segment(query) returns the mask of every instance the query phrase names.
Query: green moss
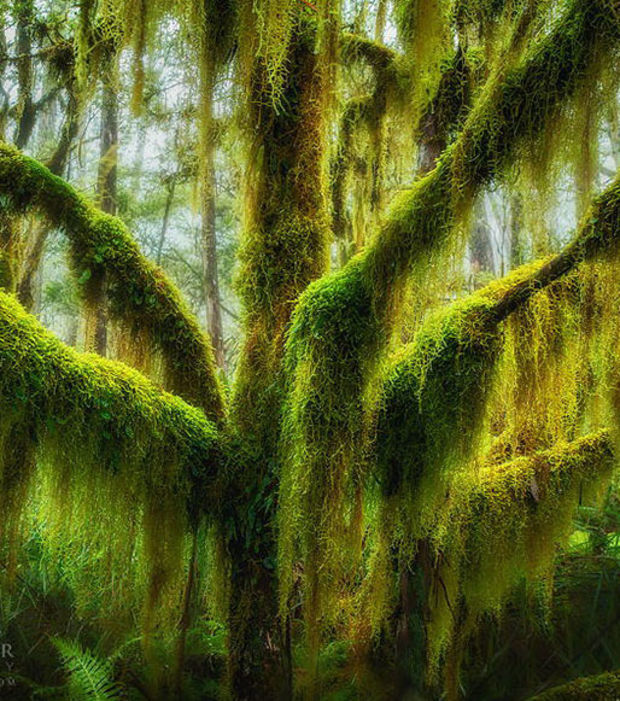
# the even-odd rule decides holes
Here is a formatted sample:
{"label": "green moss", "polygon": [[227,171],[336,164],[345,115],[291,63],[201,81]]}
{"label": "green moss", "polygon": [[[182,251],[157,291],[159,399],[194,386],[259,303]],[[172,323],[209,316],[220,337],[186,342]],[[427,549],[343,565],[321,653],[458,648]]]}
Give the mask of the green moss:
{"label": "green moss", "polygon": [[609,672],[594,676],[581,678],[568,683],[555,687],[532,698],[532,701],[615,701],[620,693],[620,672]]}
{"label": "green moss", "polygon": [[[333,582],[345,577],[345,556],[360,520],[349,507],[362,484],[366,486],[365,507],[374,513],[365,524],[370,554],[360,604],[375,632],[390,609],[391,565],[394,550],[399,552],[400,569],[410,566],[419,538],[434,537],[446,495],[457,475],[467,474],[489,447],[489,423],[496,408],[505,417],[512,400],[504,385],[494,385],[500,369],[505,375],[505,327],[502,322],[519,308],[529,308],[541,326],[539,337],[551,340],[545,352],[532,341],[531,327],[518,318],[525,330],[519,337],[507,337],[528,355],[535,353],[538,373],[523,366],[523,384],[532,383],[552,366],[565,375],[550,374],[549,392],[539,396],[540,385],[534,384],[522,412],[528,417],[540,400],[551,404],[549,393],[559,395],[560,380],[566,381],[555,413],[567,423],[565,397],[578,392],[572,383],[574,364],[565,365],[560,340],[584,327],[590,312],[579,306],[571,271],[588,259],[618,255],[618,181],[614,182],[594,203],[573,242],[556,256],[533,262],[425,319],[413,342],[399,351],[384,369],[377,363],[373,341],[388,345],[383,325],[372,328],[361,322],[373,292],[364,275],[364,255],[359,256],[335,275],[312,284],[302,297],[288,338],[287,372],[293,390],[286,406],[283,449],[287,459],[281,487],[280,542],[281,587],[284,597],[288,596],[292,564],[300,557],[316,579],[307,578],[308,594],[323,610],[327,620],[339,606]],[[378,402],[378,420],[374,431],[365,418]],[[557,420],[548,438],[556,443],[562,424]],[[380,401],[373,398],[381,380]],[[338,311],[339,325],[329,324]],[[582,367],[579,352],[573,355]]]}
{"label": "green moss", "polygon": [[[404,485],[409,487],[416,502],[424,502],[428,494],[419,494],[421,477],[425,477],[441,491],[441,471],[465,466],[479,448],[477,438],[483,426],[493,380],[502,352],[505,331],[500,324],[507,315],[521,308],[525,311],[516,321],[510,341],[515,343],[514,353],[522,354],[519,389],[541,375],[552,354],[558,355],[562,364],[568,363],[567,354],[560,353],[562,342],[568,343],[566,330],[577,332],[587,321],[588,309],[580,309],[573,276],[564,282],[556,282],[586,260],[618,253],[620,218],[620,180],[616,179],[594,202],[573,241],[560,254],[521,267],[477,292],[439,311],[426,320],[413,341],[397,354],[386,374],[380,406],[376,440],[378,478],[386,494],[394,494]],[[532,392],[523,394],[525,401],[518,403],[518,411],[528,417],[534,413],[535,394],[539,387],[533,387]],[[567,313],[563,317],[562,294],[566,299]],[[535,342],[550,343],[547,352]],[[543,324],[538,334],[531,324]],[[579,361],[581,355],[576,351],[573,356]],[[541,393],[549,403],[548,393]],[[553,379],[558,390],[557,374]]]}
{"label": "green moss", "polygon": [[[216,429],[201,413],[178,398],[156,388],[139,373],[118,362],[106,360],[94,355],[83,355],[64,345],[23,310],[11,296],[0,292],[0,395],[3,406],[3,422],[10,426],[15,421],[31,423],[31,438],[40,444],[49,440],[63,447],[71,454],[76,450],[87,452],[96,446],[98,468],[112,476],[120,469],[123,460],[127,460],[137,472],[133,477],[147,488],[157,485],[186,499],[188,510],[195,514],[208,505],[208,494],[201,491],[210,478],[215,477],[219,452]],[[157,471],[162,467],[153,458],[158,453],[163,459],[166,452],[178,467],[173,482]]]}
{"label": "green moss", "polygon": [[41,212],[51,224],[61,229],[69,239],[72,264],[81,292],[86,299],[96,291],[104,277],[110,313],[131,333],[146,332],[154,349],[161,351],[165,365],[167,386],[191,403],[204,409],[209,418],[219,420],[223,418],[223,398],[216,372],[212,346],[200,329],[197,321],[182,300],[177,288],[168,280],[162,271],[143,257],[131,235],[121,221],[98,210],[63,180],[53,175],[41,164],[4,144],[0,149],[0,190],[15,214],[34,210]]}
{"label": "green moss", "polygon": [[414,495],[423,476],[438,486],[441,482],[437,475],[450,468],[463,467],[475,452],[494,372],[495,361],[501,352],[503,335],[493,318],[493,299],[484,295],[474,295],[429,319],[423,326],[411,345],[398,354],[384,384],[377,431],[377,461],[378,477],[386,494],[393,494],[406,485]]}
{"label": "green moss", "polygon": [[114,617],[115,608],[144,606],[144,631],[151,631],[163,624],[168,632],[176,626],[183,582],[183,560],[188,532],[207,516],[216,520],[220,513],[226,461],[216,427],[205,418],[202,411],[156,388],[139,373],[118,362],[79,353],[60,342],[22,309],[13,297],[0,292],[0,459],[3,512],[2,539],[12,556],[22,536],[35,528],[43,533],[47,546],[60,555],[73,553],[83,564],[76,571],[78,607],[89,609],[98,586],[103,615]]}
{"label": "green moss", "polygon": [[497,610],[517,583],[524,577],[530,580],[549,579],[553,569],[557,548],[567,541],[573,530],[572,516],[578,503],[600,493],[609,480],[615,463],[610,432],[602,431],[568,443],[560,443],[550,450],[481,470],[478,475],[464,475],[453,483],[442,526],[437,531],[436,540],[443,562],[438,574],[446,586],[445,598],[436,600],[429,624],[429,643],[431,668],[454,634],[453,611],[459,606],[464,612],[460,625],[465,633],[484,612]]}
{"label": "green moss", "polygon": [[[332,497],[334,481],[341,483],[351,447],[358,445],[363,425],[363,400],[398,311],[398,297],[402,284],[413,272],[420,274],[436,263],[434,257],[450,240],[459,212],[479,188],[500,175],[509,160],[516,158],[523,143],[540,132],[563,101],[578,88],[595,46],[618,38],[617,23],[599,4],[579,1],[571,3],[552,31],[531,50],[523,62],[487,87],[452,147],[442,156],[436,169],[396,198],[374,240],[365,253],[351,261],[345,269],[310,286],[300,299],[294,314],[287,352],[291,384],[287,424],[298,457],[288,460],[286,469],[293,475],[305,474],[315,497],[310,500],[318,511],[301,507],[310,522],[315,524],[324,504],[335,512],[339,511]],[[286,475],[284,484],[299,484],[301,479]]]}
{"label": "green moss", "polygon": [[328,224],[324,175],[325,134],[326,76],[315,52],[316,28],[312,22],[301,19],[294,24],[295,40],[289,49],[287,77],[282,86],[284,100],[278,111],[269,103],[263,65],[256,66],[247,118],[250,141],[250,164],[245,185],[246,204],[237,278],[237,288],[244,307],[245,337],[235,387],[233,402],[233,416],[237,429],[249,436],[268,462],[277,451],[283,379],[281,371],[285,332],[297,299],[310,282],[320,276],[328,265]]}

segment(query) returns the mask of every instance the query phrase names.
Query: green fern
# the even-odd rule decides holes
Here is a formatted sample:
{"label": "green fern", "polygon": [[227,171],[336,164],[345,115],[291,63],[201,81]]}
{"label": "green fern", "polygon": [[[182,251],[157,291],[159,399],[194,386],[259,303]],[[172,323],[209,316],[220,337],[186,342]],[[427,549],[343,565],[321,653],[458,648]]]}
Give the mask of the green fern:
{"label": "green fern", "polygon": [[121,686],[113,680],[113,666],[111,661],[99,658],[87,649],[83,649],[79,642],[56,638],[52,642],[58,651],[63,665],[68,675],[67,690],[70,701],[105,701],[121,699],[123,695]]}

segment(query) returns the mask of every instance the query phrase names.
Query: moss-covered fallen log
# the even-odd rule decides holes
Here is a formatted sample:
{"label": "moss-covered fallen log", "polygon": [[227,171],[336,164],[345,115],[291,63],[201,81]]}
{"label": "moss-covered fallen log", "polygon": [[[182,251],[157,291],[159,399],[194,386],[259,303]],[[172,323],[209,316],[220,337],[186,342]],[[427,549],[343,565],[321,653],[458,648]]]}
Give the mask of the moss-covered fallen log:
{"label": "moss-covered fallen log", "polygon": [[554,687],[532,698],[531,701],[616,701],[620,695],[620,672],[608,672],[599,675],[579,678],[569,683]]}
{"label": "moss-covered fallen log", "polygon": [[130,332],[145,332],[154,350],[161,351],[166,373],[166,386],[194,405],[203,408],[208,418],[218,421],[224,416],[223,396],[217,376],[212,346],[183,300],[178,290],[163,272],[142,255],[135,241],[121,220],[100,211],[62,179],[52,174],[45,166],[5,144],[0,144],[0,190],[7,216],[16,216],[31,211],[42,214],[52,225],[62,230],[69,239],[73,271],[79,283],[80,290],[86,299],[97,294],[103,281],[111,315],[123,323]]}

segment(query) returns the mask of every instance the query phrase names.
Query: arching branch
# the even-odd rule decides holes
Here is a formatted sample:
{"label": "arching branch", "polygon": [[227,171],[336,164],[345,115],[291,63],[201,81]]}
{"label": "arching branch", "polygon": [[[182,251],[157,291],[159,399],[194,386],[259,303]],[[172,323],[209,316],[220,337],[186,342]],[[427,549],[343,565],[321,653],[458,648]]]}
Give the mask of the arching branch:
{"label": "arching branch", "polygon": [[[60,454],[63,467],[68,473],[93,463],[112,478],[118,473],[146,486],[158,484],[170,494],[186,500],[189,515],[195,517],[204,512],[216,512],[218,500],[214,485],[221,474],[223,454],[216,426],[204,417],[200,410],[157,388],[136,371],[120,363],[91,354],[82,354],[63,344],[20,306],[13,296],[0,291],[0,438],[3,448],[1,462],[6,461],[6,440],[13,426],[24,427],[27,450],[37,447],[44,461],[54,451]],[[160,459],[172,466],[165,476],[151,471],[157,469]],[[5,471],[2,478],[4,494],[7,480],[22,478]]]}
{"label": "arching branch", "polygon": [[[337,515],[340,506],[329,501],[328,493],[345,494],[351,459],[363,438],[363,396],[389,339],[397,296],[402,283],[416,270],[422,271],[424,265],[452,236],[458,207],[470,202],[477,191],[499,175],[524,142],[530,142],[545,129],[566,99],[574,94],[600,50],[616,51],[620,37],[620,23],[608,4],[598,1],[573,0],[545,38],[535,43],[518,66],[500,76],[484,90],[455,141],[442,156],[437,167],[395,200],[368,251],[352,259],[343,269],[312,284],[301,297],[294,314],[286,351],[291,385],[285,430],[289,444],[296,444],[287,464],[283,503],[289,498],[303,514],[325,514],[323,530],[307,546],[316,548],[318,541],[335,542],[336,518],[330,521],[324,508]],[[472,362],[472,373],[487,365],[483,357]],[[283,527],[282,538],[296,538]]]}
{"label": "arching branch", "polygon": [[161,351],[166,365],[170,388],[191,403],[204,409],[208,418],[219,421],[224,415],[223,397],[216,373],[212,346],[182,299],[178,290],[161,271],[141,254],[135,241],[120,219],[102,213],[64,181],[35,160],[23,155],[10,146],[0,144],[0,192],[14,214],[35,210],[43,214],[51,224],[63,230],[69,239],[74,272],[80,281],[83,294],[87,297],[92,283],[105,273],[108,281],[107,292],[111,315],[122,321],[133,331],[145,331],[156,349]]}
{"label": "arching branch", "polygon": [[402,484],[417,485],[420,480],[449,469],[454,461],[462,463],[476,446],[476,435],[479,430],[495,364],[500,354],[502,337],[501,322],[531,299],[533,295],[568,273],[581,263],[602,254],[617,252],[620,242],[620,176],[595,200],[573,241],[560,253],[548,259],[526,265],[442,310],[424,324],[410,345],[401,350],[384,383],[377,433],[377,457],[380,479],[387,493],[397,492]]}
{"label": "arching branch", "polygon": [[438,576],[450,583],[447,599],[459,602],[459,615],[455,621],[441,599],[432,608],[428,630],[432,660],[452,646],[449,655],[457,658],[452,661],[458,666],[458,648],[481,614],[497,609],[523,577],[531,581],[549,574],[553,568],[558,547],[562,546],[573,531],[573,514],[586,493],[595,496],[610,478],[615,464],[612,439],[608,431],[600,431],[574,441],[555,445],[552,449],[487,469],[476,478],[471,477],[455,484],[446,518],[445,534],[437,544],[443,555]]}

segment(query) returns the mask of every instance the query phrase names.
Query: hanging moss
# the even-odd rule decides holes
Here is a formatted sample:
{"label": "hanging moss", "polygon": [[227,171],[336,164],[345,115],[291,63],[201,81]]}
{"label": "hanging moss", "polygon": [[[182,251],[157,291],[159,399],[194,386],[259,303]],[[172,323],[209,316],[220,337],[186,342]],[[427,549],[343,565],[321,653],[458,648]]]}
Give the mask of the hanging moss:
{"label": "hanging moss", "polygon": [[171,462],[179,463],[174,481],[159,484],[170,492],[186,496],[189,511],[197,514],[207,496],[199,494],[208,474],[215,475],[218,450],[216,429],[202,414],[175,397],[157,389],[138,373],[117,362],[105,360],[94,355],[83,355],[64,345],[23,310],[13,297],[0,292],[1,313],[0,372],[1,382],[0,395],[4,405],[2,426],[12,426],[16,422],[30,421],[30,437],[39,443],[50,441],[71,454],[76,450],[88,453],[95,445],[97,455],[88,461],[95,460],[103,472],[113,475],[119,470],[123,459],[136,462],[133,468],[141,471],[133,476],[137,483],[143,481],[146,489],[160,480],[158,465],[149,461],[154,453],[169,454]]}
{"label": "hanging moss", "polygon": [[[560,444],[551,450],[483,470],[477,477],[469,475],[454,483],[443,531],[438,534],[437,547],[442,553],[442,563],[436,575],[446,587],[434,600],[428,630],[430,668],[434,668],[458,626],[465,635],[484,611],[496,611],[519,580],[525,576],[532,581],[550,577],[558,546],[566,542],[573,529],[572,518],[576,504],[599,493],[610,478],[614,462],[611,437],[604,431],[564,444]],[[460,608],[462,612],[456,621],[453,613]]]}
{"label": "hanging moss", "polygon": [[[320,558],[325,578],[333,566],[337,572],[341,539],[347,529],[343,506],[359,479],[359,450],[365,441],[364,390],[377,371],[377,350],[387,342],[387,331],[376,315],[367,315],[388,272],[372,287],[366,280],[366,267],[372,251],[357,257],[335,275],[313,284],[303,296],[294,317],[288,343],[288,364],[292,389],[286,411],[285,450],[289,460],[282,482],[281,553],[282,591],[288,596],[286,573],[295,557]],[[526,268],[430,321],[419,335],[410,359],[397,368],[388,389],[395,397],[384,406],[378,435],[379,477],[388,495],[395,490],[402,470],[416,487],[425,465],[439,471],[447,463],[465,459],[464,445],[474,450],[476,432],[480,430],[502,335],[496,325],[543,284],[562,275],[583,259],[614,246],[618,214],[617,182],[597,201],[574,244],[555,259]],[[413,229],[422,237],[436,232],[442,219],[449,220],[447,158],[417,186],[420,196],[404,218],[421,222]],[[441,485],[429,472],[428,481],[436,495],[441,495]],[[389,247],[389,229],[384,228],[381,244]],[[438,201],[423,198],[437,193],[442,193]],[[395,428],[383,432],[381,421]],[[398,219],[394,216],[389,223],[396,228]],[[430,494],[421,492],[419,504]],[[432,514],[432,499],[427,508]],[[396,418],[389,421],[391,410]]]}
{"label": "hanging moss", "polygon": [[286,82],[282,87],[285,99],[282,109],[277,112],[269,103],[262,76],[262,66],[258,66],[247,118],[252,140],[250,153],[251,165],[247,175],[245,215],[237,287],[244,306],[246,336],[237,375],[233,408],[237,429],[254,435],[262,453],[276,450],[282,387],[281,367],[285,330],[299,293],[326,270],[328,259],[328,234],[324,172],[326,76],[314,51],[316,28],[307,20],[295,24],[295,41],[288,56],[289,69]]}
{"label": "hanging moss", "polygon": [[[404,483],[410,486],[413,493],[419,491],[419,482],[423,475],[436,486],[441,482],[434,473],[467,463],[467,456],[476,453],[478,434],[482,426],[481,416],[484,412],[494,373],[494,365],[502,346],[502,333],[493,316],[493,299],[485,294],[472,296],[440,313],[425,323],[410,347],[399,353],[384,388],[377,434],[377,463],[379,479],[387,495],[394,494]],[[429,501],[421,495],[417,495],[421,502]],[[427,507],[432,510],[434,506],[430,502]]]}
{"label": "hanging moss", "polygon": [[[578,330],[588,321],[589,312],[579,320],[579,299],[575,297],[573,280],[556,282],[583,262],[602,255],[608,263],[610,254],[618,251],[620,223],[620,181],[616,180],[594,203],[574,240],[558,255],[523,266],[504,278],[430,316],[421,327],[413,342],[398,352],[387,370],[380,400],[376,436],[376,477],[386,497],[404,490],[410,516],[408,538],[420,537],[433,522],[434,511],[448,484],[445,478],[459,469],[467,468],[471,459],[480,452],[479,438],[489,411],[488,405],[498,367],[505,373],[503,348],[506,331],[501,322],[520,308],[537,312],[536,319],[541,320],[541,306],[553,310],[540,332],[541,339],[549,339],[552,345],[547,353],[537,354],[535,365],[550,364],[553,352],[559,356],[562,369],[566,371],[567,356],[562,352],[563,329],[572,325]],[[529,362],[520,373],[516,388],[525,399],[516,402],[517,412],[530,418],[539,398],[547,404],[554,402],[549,396],[558,393],[558,375],[552,375],[548,392],[540,392],[540,371]],[[515,327],[520,330],[516,340],[508,333],[509,341],[528,358],[537,351],[532,325],[519,318]],[[554,425],[553,443],[558,440],[557,432],[566,418],[566,406],[560,404]],[[563,319],[559,288],[566,296],[566,304],[573,309],[574,318]],[[497,402],[503,412],[507,411],[507,387],[502,383]],[[573,355],[580,367],[583,354],[574,351]],[[577,387],[570,384],[569,392],[578,397]],[[537,436],[546,435],[539,425]],[[524,384],[532,390],[524,393]]]}
{"label": "hanging moss", "polygon": [[395,5],[395,20],[401,42],[415,72],[416,78],[412,99],[417,109],[423,109],[428,103],[429,97],[435,94],[441,74],[440,68],[442,61],[451,51],[447,4],[439,0],[406,0]]}
{"label": "hanging moss", "polygon": [[[487,88],[452,147],[442,157],[435,169],[394,201],[373,244],[338,273],[312,284],[301,298],[294,315],[288,343],[288,362],[291,391],[287,408],[287,444],[293,445],[282,484],[282,562],[291,562],[293,533],[302,534],[302,552],[324,539],[331,546],[320,550],[324,563],[335,561],[339,541],[331,531],[340,521],[341,504],[352,475],[347,466],[356,448],[363,442],[364,424],[363,417],[364,395],[377,368],[378,351],[386,345],[398,307],[399,287],[411,272],[422,273],[435,262],[431,256],[449,239],[459,212],[480,186],[501,175],[509,160],[519,155],[519,147],[540,132],[565,98],[578,88],[595,42],[616,38],[616,23],[600,6],[575,2],[559,22],[558,26],[530,52],[523,63]],[[282,591],[288,591],[285,578]]]}
{"label": "hanging moss", "polygon": [[124,224],[118,219],[100,212],[63,180],[51,174],[45,167],[8,146],[0,146],[0,188],[13,213],[22,214],[33,210],[42,213],[52,225],[62,229],[69,238],[72,266],[81,291],[86,300],[94,293],[102,276],[106,276],[106,290],[111,316],[123,322],[131,332],[146,331],[154,348],[162,352],[167,377],[166,385],[192,403],[203,408],[209,418],[220,420],[223,416],[223,401],[210,342],[201,331],[196,320],[183,302],[177,289],[158,268],[144,258]]}
{"label": "hanging moss", "polygon": [[[360,451],[372,435],[359,418],[372,403],[358,392],[363,379],[376,375],[372,352],[361,362],[356,354],[347,355],[346,348],[369,348],[368,330],[354,313],[365,291],[360,256],[329,280],[317,283],[311,288],[315,326],[304,326],[310,319],[296,316],[289,340],[289,351],[296,350],[290,371],[297,394],[290,395],[284,428],[285,452],[299,469],[284,472],[282,481],[280,541],[281,590],[288,596],[294,562],[298,557],[306,562],[308,591],[315,592],[311,603],[326,615],[326,622],[342,606],[337,583],[348,570],[342,555],[360,522],[343,506],[350,503],[359,484],[379,483],[379,505],[366,525],[376,531],[369,543],[368,573],[359,598],[360,614],[374,633],[381,628],[390,609],[391,565],[394,549],[399,552],[400,567],[407,568],[415,555],[417,539],[432,536],[446,493],[456,474],[467,470],[473,457],[489,449],[481,441],[489,418],[489,403],[503,352],[505,330],[500,323],[529,301],[538,306],[540,298],[557,307],[555,282],[585,261],[601,255],[607,262],[617,253],[620,209],[619,183],[617,179],[593,204],[573,242],[557,255],[522,267],[471,296],[440,310],[425,321],[413,343],[398,352],[386,372],[380,403],[374,454],[369,456]],[[336,335],[321,313],[329,313],[336,278],[343,309],[347,310]],[[308,338],[321,340],[325,354],[315,354]],[[542,329],[543,338],[559,338],[557,327]],[[577,304],[570,283],[566,287],[566,304]],[[322,380],[321,395],[315,390],[317,377]],[[322,398],[326,396],[334,397],[328,405]],[[332,472],[320,472],[333,464]]]}
{"label": "hanging moss", "polygon": [[330,175],[332,207],[332,227],[336,240],[346,241],[345,235],[349,225],[345,204],[352,159],[352,140],[357,128],[363,120],[370,109],[372,101],[372,96],[350,98],[343,108],[339,126],[339,137],[331,167]]}
{"label": "hanging moss", "polygon": [[208,514],[210,518],[218,516],[225,477],[223,449],[215,427],[201,411],[153,386],[135,370],[94,355],[82,355],[61,343],[20,307],[13,297],[0,292],[0,420],[2,501],[4,508],[1,543],[13,553],[23,534],[35,527],[43,533],[47,546],[61,554],[87,546],[88,558],[84,559],[83,578],[77,592],[82,608],[90,608],[99,581],[107,616],[117,607],[144,605],[144,631],[155,630],[160,624],[174,630],[182,583],[186,533]]}

